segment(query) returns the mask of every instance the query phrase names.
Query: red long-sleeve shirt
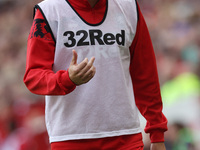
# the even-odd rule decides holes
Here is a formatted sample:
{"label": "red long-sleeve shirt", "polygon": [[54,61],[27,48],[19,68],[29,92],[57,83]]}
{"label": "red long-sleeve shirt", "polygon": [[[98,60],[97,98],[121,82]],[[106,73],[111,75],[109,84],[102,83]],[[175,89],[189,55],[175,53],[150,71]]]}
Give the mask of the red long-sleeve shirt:
{"label": "red long-sleeve shirt", "polygon": [[[130,68],[130,72],[133,84],[134,91],[136,104],[141,113],[147,120],[147,124],[145,128],[145,132],[150,133],[151,142],[160,142],[164,141],[164,133],[167,129],[167,120],[162,113],[162,104],[157,71],[155,57],[153,47],[145,21],[139,7],[138,8],[138,21],[136,34],[133,42],[130,48],[131,58]],[[24,81],[29,90],[36,94],[47,95],[63,95],[67,94],[71,92],[75,89],[76,85],[70,80],[67,70],[62,70],[55,73],[51,70],[54,62],[55,42],[50,33],[44,34],[42,38],[39,36],[36,37],[31,35],[33,34],[35,29],[35,22],[38,19],[44,20],[43,16],[40,11],[37,11],[34,20],[28,40],[27,57],[27,61],[26,72],[24,77]],[[92,9],[87,1],[78,1],[68,0],[73,7],[79,14],[83,18],[90,23],[95,24],[101,21],[104,15],[104,12],[106,8],[105,0],[99,1],[95,7]],[[41,22],[40,24],[43,29],[46,28],[45,22]]]}

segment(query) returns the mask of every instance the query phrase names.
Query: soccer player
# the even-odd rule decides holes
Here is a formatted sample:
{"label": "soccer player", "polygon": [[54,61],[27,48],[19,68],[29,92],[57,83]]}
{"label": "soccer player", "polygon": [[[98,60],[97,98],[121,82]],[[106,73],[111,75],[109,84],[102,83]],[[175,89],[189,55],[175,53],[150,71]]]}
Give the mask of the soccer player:
{"label": "soccer player", "polygon": [[167,120],[162,112],[162,105],[154,51],[148,30],[145,21],[136,0],[46,0],[36,5],[34,19],[30,34],[28,40],[26,71],[24,77],[24,81],[29,90],[35,94],[46,95],[45,102],[46,124],[52,150],[140,150],[144,148],[138,114],[138,109],[147,121],[145,129],[145,133],[150,133],[151,146],[151,150],[165,150],[164,141],[164,133],[167,129]]}

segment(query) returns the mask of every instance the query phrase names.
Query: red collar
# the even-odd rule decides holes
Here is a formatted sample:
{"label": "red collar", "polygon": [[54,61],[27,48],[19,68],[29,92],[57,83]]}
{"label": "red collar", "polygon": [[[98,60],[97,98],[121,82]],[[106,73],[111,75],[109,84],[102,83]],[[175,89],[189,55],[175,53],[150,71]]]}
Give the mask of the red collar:
{"label": "red collar", "polygon": [[94,7],[94,8],[91,7],[88,1],[89,0],[68,0],[69,3],[76,9],[89,10],[89,12],[92,8],[92,10],[101,9],[101,8],[106,6],[106,0],[99,0],[95,6]]}
{"label": "red collar", "polygon": [[68,1],[73,8],[84,20],[90,24],[98,24],[102,21],[103,21],[104,16],[105,16],[107,4],[107,0],[99,0],[96,5],[92,8],[89,3],[88,0],[65,0]]}

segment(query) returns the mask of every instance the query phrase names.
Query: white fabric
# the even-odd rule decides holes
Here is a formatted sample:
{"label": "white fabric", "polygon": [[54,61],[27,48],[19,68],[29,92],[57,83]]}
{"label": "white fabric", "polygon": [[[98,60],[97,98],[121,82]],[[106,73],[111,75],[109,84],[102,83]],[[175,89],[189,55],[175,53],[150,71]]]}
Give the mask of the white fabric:
{"label": "white fabric", "polygon": [[[104,21],[98,25],[90,25],[84,22],[75,12],[65,0],[46,0],[39,4],[53,32],[56,42],[55,59],[53,69],[55,72],[59,70],[65,70],[68,68],[72,58],[72,50],[75,49],[78,54],[78,63],[82,61],[86,56],[89,60],[94,55],[96,59],[94,65],[96,68],[96,74],[93,79],[86,84],[79,86],[72,92],[64,96],[46,96],[46,122],[47,128],[50,138],[50,142],[78,139],[86,139],[107,137],[131,134],[133,134],[141,132],[137,108],[135,104],[131,78],[129,73],[130,57],[129,48],[135,36],[137,21],[137,15],[136,4],[134,0],[108,0],[108,10]],[[87,45],[77,46],[78,42],[84,34],[89,36],[84,41]],[[103,41],[103,44],[96,39],[92,39],[89,35],[97,36],[97,31],[102,33],[102,37],[100,37],[100,41]],[[75,46],[70,40],[69,36],[74,32]],[[72,44],[74,47],[66,47],[64,43]],[[122,39],[124,30],[125,40],[124,45]],[[112,43],[114,43],[109,45],[105,41]],[[114,39],[112,35],[116,36]]]}

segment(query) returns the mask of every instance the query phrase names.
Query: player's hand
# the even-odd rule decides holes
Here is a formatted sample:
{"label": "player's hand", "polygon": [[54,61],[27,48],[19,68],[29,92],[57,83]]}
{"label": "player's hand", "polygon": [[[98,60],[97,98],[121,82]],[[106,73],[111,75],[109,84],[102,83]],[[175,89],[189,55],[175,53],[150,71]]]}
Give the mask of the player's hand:
{"label": "player's hand", "polygon": [[151,143],[151,147],[150,150],[166,150],[164,142],[160,142],[162,143]]}
{"label": "player's hand", "polygon": [[96,72],[96,68],[93,65],[95,59],[96,58],[92,57],[89,62],[87,58],[86,58],[81,62],[78,64],[77,63],[78,54],[77,53],[74,49],[72,52],[73,52],[73,56],[68,70],[69,74],[69,76],[72,82],[73,82],[77,85],[80,85],[86,83],[91,80],[94,76]]}

